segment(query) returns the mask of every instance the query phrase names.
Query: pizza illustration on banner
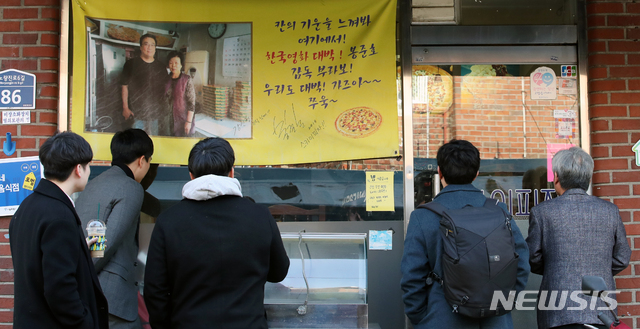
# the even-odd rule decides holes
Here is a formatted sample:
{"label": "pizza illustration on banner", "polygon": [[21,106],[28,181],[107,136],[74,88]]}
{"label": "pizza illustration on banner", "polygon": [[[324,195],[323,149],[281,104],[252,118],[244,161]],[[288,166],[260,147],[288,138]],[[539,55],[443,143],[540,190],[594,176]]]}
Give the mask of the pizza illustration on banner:
{"label": "pizza illustration on banner", "polygon": [[360,138],[368,136],[374,133],[379,128],[382,123],[382,116],[379,112],[367,107],[354,107],[343,112],[336,118],[335,125],[336,130],[346,137],[355,138]]}

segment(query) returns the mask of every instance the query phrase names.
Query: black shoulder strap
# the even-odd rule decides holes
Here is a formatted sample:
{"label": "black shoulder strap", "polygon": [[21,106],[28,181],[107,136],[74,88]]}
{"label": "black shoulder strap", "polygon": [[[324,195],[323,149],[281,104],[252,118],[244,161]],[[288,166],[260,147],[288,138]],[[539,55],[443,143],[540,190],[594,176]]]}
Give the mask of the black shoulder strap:
{"label": "black shoulder strap", "polygon": [[483,206],[486,207],[490,207],[497,206],[498,204],[498,200],[490,198],[486,198],[485,202]]}
{"label": "black shoulder strap", "polygon": [[448,210],[449,209],[445,207],[437,202],[433,201],[428,203],[424,204],[418,206],[418,208],[424,208],[432,211],[437,214],[441,216],[443,215],[444,211]]}

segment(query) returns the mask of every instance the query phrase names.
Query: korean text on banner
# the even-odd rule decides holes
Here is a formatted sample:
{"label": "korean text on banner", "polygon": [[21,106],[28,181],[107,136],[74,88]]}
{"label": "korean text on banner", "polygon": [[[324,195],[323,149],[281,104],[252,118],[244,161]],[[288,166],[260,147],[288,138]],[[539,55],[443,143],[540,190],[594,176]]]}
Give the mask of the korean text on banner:
{"label": "korean text on banner", "polygon": [[[199,140],[205,137],[222,137],[230,141],[235,151],[238,165],[262,165],[316,162],[399,156],[396,80],[396,55],[395,36],[396,0],[350,0],[348,7],[341,0],[305,1],[295,3],[249,0],[221,0],[205,2],[169,0],[165,1],[87,0],[73,3],[74,48],[72,130],[86,138],[92,146],[97,160],[110,160],[109,143],[114,132],[131,126],[143,128],[152,136],[155,146],[154,161],[170,164],[186,164],[189,150]],[[183,53],[182,74],[172,80],[164,76],[172,50]],[[160,63],[151,64],[145,56],[140,38],[153,34],[155,48],[148,54]],[[189,132],[187,109],[195,108],[193,131]],[[153,78],[143,78],[142,70],[153,70],[150,66],[161,67],[146,75]],[[185,94],[185,101],[172,98]],[[130,112],[123,109],[126,103],[130,108]]]}
{"label": "korean text on banner", "polygon": [[22,201],[31,194],[37,185],[43,177],[43,168],[37,156],[32,157],[12,158],[0,160],[0,216],[8,216],[13,215]]}

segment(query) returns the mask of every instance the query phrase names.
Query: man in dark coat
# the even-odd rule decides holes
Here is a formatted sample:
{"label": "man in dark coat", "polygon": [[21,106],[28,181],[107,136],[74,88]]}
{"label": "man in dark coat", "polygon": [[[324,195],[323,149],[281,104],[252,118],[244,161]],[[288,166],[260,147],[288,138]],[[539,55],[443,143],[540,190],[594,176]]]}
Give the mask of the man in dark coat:
{"label": "man in dark coat", "polygon": [[[540,291],[557,292],[557,295],[550,295],[555,299],[539,301],[539,305],[553,306],[545,310],[539,306],[537,312],[538,329],[555,328],[583,328],[582,324],[592,324],[605,328],[597,317],[598,309],[606,307],[602,301],[598,302],[595,310],[591,305],[584,309],[581,304],[560,293],[581,291],[582,276],[599,276],[605,279],[608,290],[615,291],[615,285],[613,276],[625,269],[629,264],[631,253],[626,236],[625,228],[616,205],[596,197],[587,194],[593,171],[594,163],[592,158],[584,151],[576,146],[567,150],[563,150],[555,154],[552,161],[554,176],[554,186],[559,197],[541,203],[532,208],[529,220],[530,224],[527,240],[530,251],[531,272],[543,275]],[[582,297],[583,300],[589,301],[591,297]],[[615,299],[615,294],[610,294],[609,298]],[[542,292],[538,297],[543,298]]]}
{"label": "man in dark coat", "polygon": [[234,151],[226,140],[218,138],[207,138],[197,143],[190,152],[188,166],[192,180],[183,187],[183,200],[160,215],[156,223],[150,242],[145,274],[144,297],[149,313],[151,326],[155,329],[172,328],[198,329],[203,328],[218,328],[267,329],[267,324],[263,302],[265,282],[281,282],[288,274],[289,262],[277,225],[267,208],[242,197],[239,181],[233,177]]}
{"label": "man in dark coat", "polygon": [[[401,267],[402,273],[401,286],[404,292],[403,298],[405,306],[405,312],[415,329],[440,328],[473,329],[487,328],[496,329],[513,329],[511,314],[480,319],[469,318],[452,312],[452,306],[446,301],[442,284],[434,282],[428,286],[426,278],[431,271],[442,277],[443,242],[440,233],[440,216],[430,210],[419,208],[412,212],[407,230]],[[450,209],[460,209],[467,205],[481,208],[487,199],[482,192],[471,184],[477,176],[480,168],[480,154],[476,147],[466,140],[453,140],[439,148],[437,155],[438,171],[444,188],[433,200]],[[528,251],[525,241],[513,217],[511,223],[515,245],[515,250],[519,256],[516,283],[516,292],[524,290],[529,276]],[[499,206],[508,211],[506,205],[500,201]]]}
{"label": "man in dark coat", "polygon": [[39,157],[44,169],[45,179],[41,180],[34,192],[23,201],[10,222],[9,233],[15,280],[14,319],[14,328],[108,329],[108,314],[107,301],[103,294],[87,247],[87,243],[70,195],[83,190],[90,174],[89,164],[93,156],[90,145],[81,137],[73,133],[65,132],[49,138],[40,148]]}

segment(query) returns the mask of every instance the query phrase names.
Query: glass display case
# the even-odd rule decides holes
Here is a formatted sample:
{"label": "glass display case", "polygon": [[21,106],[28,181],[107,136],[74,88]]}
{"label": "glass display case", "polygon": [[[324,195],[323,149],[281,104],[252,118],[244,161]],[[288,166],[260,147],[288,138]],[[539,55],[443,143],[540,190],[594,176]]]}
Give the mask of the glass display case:
{"label": "glass display case", "polygon": [[300,233],[282,233],[283,242],[291,263],[287,277],[281,283],[267,283],[265,287],[265,305],[269,328],[368,328],[367,281],[367,248],[366,241],[367,233]]}

